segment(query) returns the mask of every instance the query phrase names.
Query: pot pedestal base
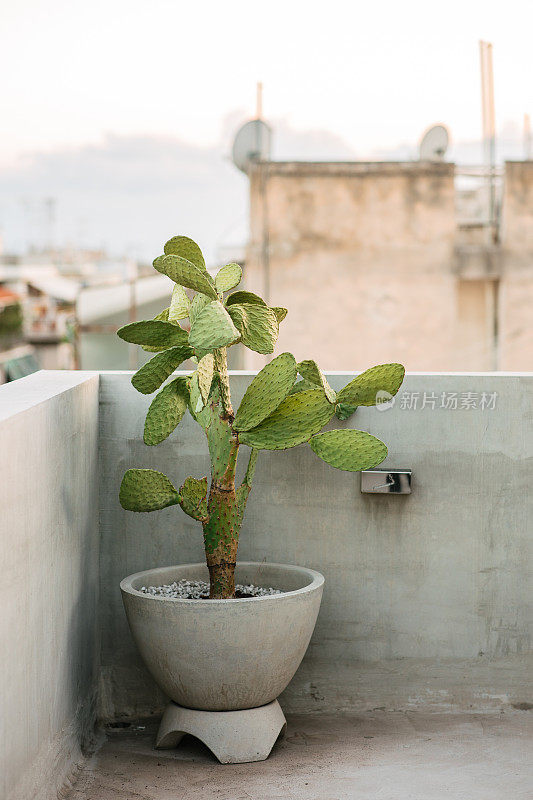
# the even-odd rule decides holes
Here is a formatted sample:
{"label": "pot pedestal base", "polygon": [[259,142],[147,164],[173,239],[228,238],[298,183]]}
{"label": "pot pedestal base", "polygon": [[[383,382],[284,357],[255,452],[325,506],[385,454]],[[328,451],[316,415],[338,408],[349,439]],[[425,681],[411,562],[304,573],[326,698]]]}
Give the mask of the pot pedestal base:
{"label": "pot pedestal base", "polygon": [[221,763],[241,763],[266,760],[274,744],[286,726],[286,719],[277,700],[264,706],[247,710],[229,711],[208,711],[189,709],[170,702],[165,711],[156,737],[156,748],[169,749],[176,746],[185,734],[193,735],[205,744]]}

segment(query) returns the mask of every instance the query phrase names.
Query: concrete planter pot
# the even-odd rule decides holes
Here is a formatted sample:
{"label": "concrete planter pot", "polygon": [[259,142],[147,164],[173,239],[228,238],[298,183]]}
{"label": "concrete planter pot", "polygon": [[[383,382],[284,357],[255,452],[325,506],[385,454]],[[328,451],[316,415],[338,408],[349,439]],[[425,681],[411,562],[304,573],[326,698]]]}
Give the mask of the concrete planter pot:
{"label": "concrete planter pot", "polygon": [[166,708],[156,740],[156,747],[169,748],[176,746],[184,734],[189,733],[202,740],[223,764],[265,760],[287,723],[276,698],[286,687],[296,671],[305,653],[314,629],[321,601],[324,579],[320,573],[302,567],[244,562],[236,565],[236,583],[269,586],[281,589],[283,594],[263,597],[226,600],[196,600],[174,599],[148,595],[139,591],[142,586],[169,584],[182,579],[209,580],[206,564],[183,565],[150,570],[130,576],[121,582],[122,596],[131,631],[145,664],[157,683],[172,701]]}
{"label": "concrete planter pot", "polygon": [[193,709],[209,711],[235,711],[263,706],[275,700],[293,677],[307,649],[316,621],[321,601],[324,579],[320,573],[298,566],[243,562],[236,566],[236,583],[269,586],[281,589],[285,594],[256,598],[221,600],[190,600],[155,597],[137,591],[143,586],[167,584],[183,579],[210,580],[205,564],[182,565],[149,570],[126,577],[120,585],[130,629],[146,666],[159,686],[174,703]]}

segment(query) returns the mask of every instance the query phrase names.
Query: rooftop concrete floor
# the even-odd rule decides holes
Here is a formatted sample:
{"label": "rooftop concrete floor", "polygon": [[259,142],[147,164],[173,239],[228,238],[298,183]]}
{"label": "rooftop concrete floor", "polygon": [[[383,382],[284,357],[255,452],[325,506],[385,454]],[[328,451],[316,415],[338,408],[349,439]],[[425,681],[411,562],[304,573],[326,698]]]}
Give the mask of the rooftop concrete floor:
{"label": "rooftop concrete floor", "polygon": [[154,751],[153,746],[156,727],[153,722],[110,733],[107,742],[88,763],[67,798],[72,800],[408,800],[531,800],[533,795],[533,711],[516,711],[490,715],[468,714],[426,714],[419,712],[387,712],[376,710],[359,716],[289,715],[286,738],[277,742],[268,761],[250,764],[221,766],[204,746],[191,737],[186,737],[175,751]]}

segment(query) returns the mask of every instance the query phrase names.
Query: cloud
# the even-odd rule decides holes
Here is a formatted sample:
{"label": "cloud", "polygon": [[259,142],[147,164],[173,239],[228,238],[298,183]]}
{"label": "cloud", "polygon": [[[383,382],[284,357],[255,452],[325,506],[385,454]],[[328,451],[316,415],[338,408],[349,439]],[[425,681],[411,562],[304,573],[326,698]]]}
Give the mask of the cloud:
{"label": "cloud", "polygon": [[[236,111],[227,116],[223,123],[220,143],[211,147],[200,146],[171,137],[153,136],[120,136],[108,134],[100,144],[29,154],[12,166],[0,170],[0,223],[7,249],[19,252],[53,243],[60,246],[103,247],[115,255],[127,254],[149,261],[158,254],[167,238],[178,233],[185,233],[198,240],[211,261],[216,261],[219,249],[244,244],[248,233],[248,180],[229,159],[234,134],[242,122],[242,112]],[[327,131],[295,131],[284,120],[274,122],[275,159],[333,159],[354,157],[351,151],[339,138]],[[54,198],[53,208],[46,204],[46,198]]]}
{"label": "cloud", "polygon": [[[29,154],[11,166],[0,169],[0,225],[6,249],[18,252],[52,243],[60,246],[103,247],[112,255],[129,255],[148,262],[161,252],[162,244],[174,234],[184,233],[199,241],[211,263],[217,263],[221,252],[231,258],[231,246],[242,247],[248,237],[248,179],[236,169],[230,158],[232,140],[243,120],[242,111],[236,111],[227,115],[222,124],[218,144],[207,147],[165,136],[120,136],[108,134],[101,143]],[[286,119],[271,120],[273,131],[273,157],[278,160],[354,160],[356,155],[348,143],[328,130],[295,130]],[[452,142],[451,155],[460,163],[479,163],[482,157],[480,142],[456,142]],[[375,152],[370,158],[401,160],[418,157],[416,146],[401,146],[393,150]],[[522,146],[519,137],[509,142],[502,137],[498,143],[498,157],[521,157]],[[48,197],[55,200],[53,219],[50,205],[45,202]]]}
{"label": "cloud", "polygon": [[[34,154],[15,165],[0,172],[0,220],[7,246],[20,251],[30,244],[41,245],[52,237],[58,245],[104,246],[114,254],[128,253],[150,260],[158,254],[165,240],[176,233],[186,233],[199,240],[212,258],[224,238],[237,225],[242,227],[246,209],[247,181],[217,147],[207,148],[166,137],[131,137],[108,135],[101,144]],[[44,198],[54,198],[56,202],[56,219],[52,236],[44,208]]]}

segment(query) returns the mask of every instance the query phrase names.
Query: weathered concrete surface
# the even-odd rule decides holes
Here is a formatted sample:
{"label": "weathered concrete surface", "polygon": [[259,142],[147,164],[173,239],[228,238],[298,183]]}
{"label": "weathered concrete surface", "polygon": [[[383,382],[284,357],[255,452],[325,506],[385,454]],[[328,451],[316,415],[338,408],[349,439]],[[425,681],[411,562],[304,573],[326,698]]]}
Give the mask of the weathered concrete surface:
{"label": "weathered concrete surface", "polygon": [[533,741],[533,712],[515,712],[498,715],[397,713],[375,711],[358,716],[336,717],[325,715],[289,716],[286,737],[276,744],[268,760],[260,763],[220,766],[206,748],[194,739],[183,740],[178,749],[162,752],[153,750],[154,728],[113,736],[84,772],[68,800],[206,800],[373,800],[478,800],[530,800],[533,775],[531,752]]}
{"label": "weathered concrete surface", "polygon": [[95,692],[99,648],[97,634],[98,560],[98,502],[97,463],[98,375],[82,373],[38,373],[0,388],[0,508],[1,514],[0,559],[2,575],[0,590],[0,797],[4,800],[49,800],[77,767],[81,757],[80,745],[93,733],[95,714]]}
{"label": "weathered concrete surface", "polygon": [[533,298],[533,160],[518,162],[506,162],[505,167],[503,211],[503,245],[505,256],[505,271],[501,285],[501,322],[504,333],[501,344],[501,362],[508,369],[521,369],[527,361],[530,365],[533,360],[533,334],[531,324],[531,309]]}
{"label": "weathered concrete surface", "polygon": [[[528,368],[533,357],[530,317],[533,293],[533,161],[505,164],[501,241],[495,244],[486,226],[458,226],[454,165],[449,163],[406,162],[350,163],[258,162],[250,171],[250,240],[244,277],[245,287],[268,297],[272,305],[285,305],[290,311],[281,327],[277,353],[289,348],[299,359],[316,358],[325,370],[358,368],[363,361],[376,364],[399,359],[410,370],[512,370]],[[261,357],[247,350],[243,367],[256,368],[263,364]]]}
{"label": "weathered concrete surface", "polygon": [[[496,709],[531,700],[531,663],[533,504],[533,377],[499,374],[408,375],[393,410],[360,409],[345,425],[371,431],[390,445],[386,465],[413,469],[413,494],[404,497],[360,495],[359,476],[330,469],[305,446],[287,452],[261,453],[240,540],[239,559],[299,564],[317,569],[326,576],[324,600],[307,657],[280,702],[285,711],[394,709]],[[144,416],[150,400],[132,390],[127,372],[101,375],[100,437],[101,445],[101,578],[102,622],[101,717],[111,719],[160,713],[166,703],[141,663],[128,629],[119,592],[119,580],[132,573],[157,566],[202,561],[203,549],[200,526],[175,507],[148,515],[123,512],[117,502],[118,488],[126,467],[159,468],[178,485],[190,474],[200,477],[209,473],[209,460],[202,432],[188,416],[166,442],[154,449],[142,444]],[[236,403],[252,377],[235,374],[231,379]],[[496,392],[495,409],[479,408],[483,396]],[[329,375],[333,388],[344,386],[349,376]],[[441,408],[443,392],[446,404],[456,392],[458,408]]]}
{"label": "weathered concrete surface", "polygon": [[261,707],[277,699],[293,677],[308,647],[320,607],[324,578],[315,571],[296,566],[265,563],[255,564],[239,562],[235,576],[237,584],[277,587],[287,593],[280,596],[229,600],[172,600],[140,593],[141,586],[169,585],[184,579],[209,581],[208,571],[204,564],[186,567],[176,566],[142,572],[122,580],[120,587],[131,632],[145,665],[161,689],[177,704],[194,709],[225,712]]}
{"label": "weathered concrete surface", "polygon": [[219,712],[205,711],[181,707],[172,702],[166,708],[157,734],[156,745],[157,749],[174,749],[186,734],[190,734],[206,745],[222,764],[235,764],[262,761],[266,759],[279,736],[286,726],[286,720],[278,701],[274,701],[260,707],[243,710]]}
{"label": "weathered concrete surface", "polygon": [[[272,162],[255,164],[250,173],[250,239],[244,276],[245,287],[263,296],[268,293],[271,304],[287,306],[289,313],[281,326],[277,353],[288,349],[299,359],[316,358],[323,369],[357,369],[361,363],[384,363],[398,359],[411,370],[456,368],[464,349],[457,352],[454,338],[456,281],[453,271],[456,223],[455,216],[454,164],[444,163],[293,163]],[[259,355],[246,351],[244,367],[257,368],[264,363]]]}

